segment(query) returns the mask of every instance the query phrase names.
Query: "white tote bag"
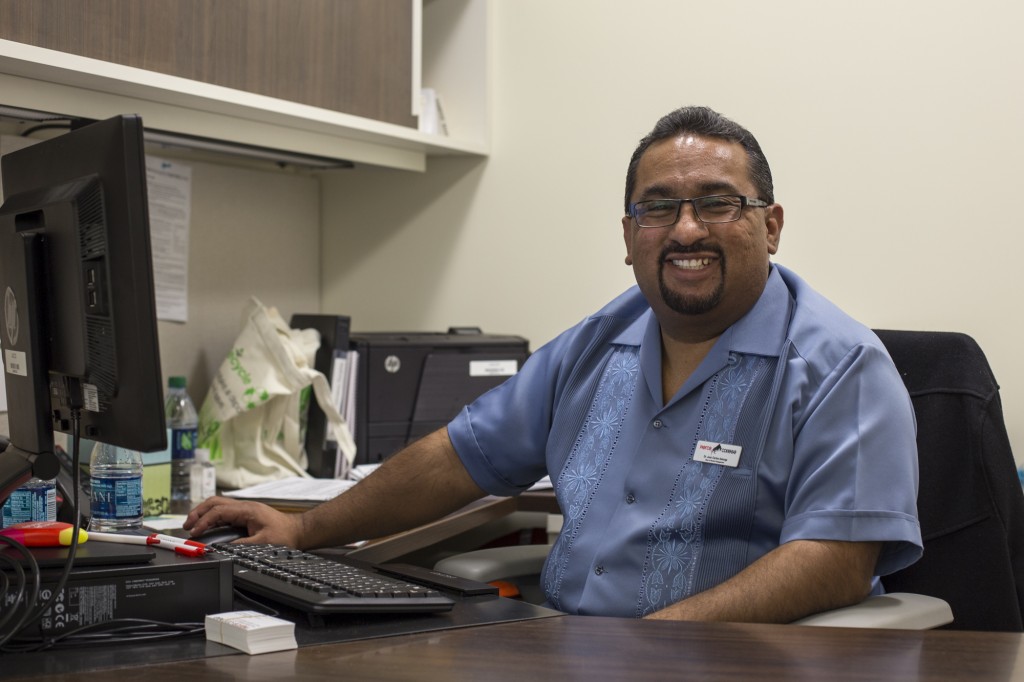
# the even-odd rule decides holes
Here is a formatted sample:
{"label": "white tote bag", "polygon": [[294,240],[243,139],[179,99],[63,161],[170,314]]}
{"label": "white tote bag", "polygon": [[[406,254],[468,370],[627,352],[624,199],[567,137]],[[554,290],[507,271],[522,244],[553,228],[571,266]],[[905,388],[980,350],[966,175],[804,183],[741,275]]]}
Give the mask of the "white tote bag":
{"label": "white tote bag", "polygon": [[324,375],[313,368],[313,360],[319,345],[319,334],[314,330],[292,330],[274,308],[268,309],[253,297],[245,310],[243,329],[214,379],[200,410],[199,447],[208,448],[216,466],[218,487],[234,489],[288,477],[305,476],[308,463],[302,440],[304,397],[310,387],[347,462],[342,475],[354,459],[355,445],[348,425],[332,403],[329,384]]}

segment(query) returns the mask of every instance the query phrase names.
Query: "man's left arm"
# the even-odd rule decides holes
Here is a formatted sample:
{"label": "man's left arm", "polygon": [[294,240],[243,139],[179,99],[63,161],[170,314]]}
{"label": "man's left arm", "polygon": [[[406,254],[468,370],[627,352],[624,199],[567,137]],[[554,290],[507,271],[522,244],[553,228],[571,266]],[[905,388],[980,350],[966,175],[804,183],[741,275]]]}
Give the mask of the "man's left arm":
{"label": "man's left arm", "polygon": [[815,613],[858,603],[868,596],[871,590],[874,570],[881,548],[880,542],[853,542],[806,540],[793,540],[771,551],[725,582],[646,616],[650,619],[786,623]]}
{"label": "man's left arm", "polygon": [[[794,457],[786,490],[786,520],[781,531],[781,544],[719,584],[651,614],[648,618],[769,622],[786,623],[819,612],[859,603],[870,594],[873,578],[902,568],[920,557],[920,530],[916,519],[917,463],[913,408],[898,373],[880,346],[859,346],[851,350],[820,385],[818,392],[806,401],[807,412],[797,417],[799,437],[793,447]],[[777,451],[784,451],[785,443],[775,443]]]}

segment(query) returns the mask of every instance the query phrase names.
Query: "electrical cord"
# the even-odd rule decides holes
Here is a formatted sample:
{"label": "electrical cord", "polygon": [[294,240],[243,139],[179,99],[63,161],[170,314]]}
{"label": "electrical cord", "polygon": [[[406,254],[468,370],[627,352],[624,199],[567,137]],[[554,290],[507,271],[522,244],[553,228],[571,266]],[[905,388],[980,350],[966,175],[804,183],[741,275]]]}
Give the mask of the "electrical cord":
{"label": "electrical cord", "polygon": [[[24,629],[40,620],[62,594],[72,569],[77,551],[81,519],[77,511],[79,507],[80,468],[78,464],[80,455],[80,409],[74,406],[71,411],[73,442],[73,479],[74,491],[72,505],[75,519],[67,558],[58,581],[47,599],[40,604],[41,586],[41,571],[34,557],[28,549],[19,543],[9,538],[3,537],[4,541],[12,546],[26,558],[33,581],[30,597],[26,597],[24,590],[19,590],[18,596],[11,610],[15,613],[20,606],[24,606],[24,612],[13,628],[7,634],[0,637],[0,651],[7,651],[9,642]],[[15,572],[23,576],[24,570],[17,561],[8,558],[7,563],[15,566]]]}
{"label": "electrical cord", "polygon": [[237,589],[233,589],[234,600],[244,602],[260,610],[266,615],[276,617],[280,617],[280,612],[269,605],[256,599],[253,597],[244,593]]}
{"label": "electrical cord", "polygon": [[69,121],[65,123],[46,123],[37,125],[29,128],[21,132],[19,136],[28,137],[39,131],[54,129],[67,130],[71,128],[71,122]]}
{"label": "electrical cord", "polygon": [[20,638],[14,647],[8,648],[10,652],[28,653],[45,651],[54,648],[148,641],[154,641],[198,634],[204,632],[205,626],[202,622],[182,623],[172,623],[147,619],[129,618],[122,618],[65,630],[58,634],[49,636],[32,636]]}
{"label": "electrical cord", "polygon": [[18,615],[20,606],[25,603],[25,610],[6,635],[0,636],[0,651],[5,643],[24,626],[29,609],[28,602],[34,603],[38,596],[40,585],[39,567],[34,557],[28,549],[16,541],[5,536],[0,536],[0,544],[6,544],[22,555],[29,568],[28,576],[32,576],[32,586],[29,590],[28,578],[21,562],[16,560],[8,554],[4,554],[0,563],[15,574],[14,584],[16,593],[8,596],[11,582],[6,572],[3,573],[4,579],[3,589],[0,593],[0,597],[4,598],[6,615],[0,616],[0,633],[4,632],[4,628]]}
{"label": "electrical cord", "polygon": [[[16,594],[5,602],[0,602],[4,607],[0,616],[0,634],[20,611],[21,615],[7,633],[0,635],[0,653],[21,653],[36,652],[66,646],[152,641],[198,634],[204,632],[204,623],[171,623],[147,619],[123,618],[66,629],[55,633],[47,633],[41,627],[38,634],[23,632],[41,620],[63,593],[70,575],[77,549],[78,543],[72,542],[61,574],[49,597],[40,604],[40,596],[42,592],[40,567],[29,549],[11,538],[0,536],[0,542],[12,546],[24,559],[27,568],[8,554],[0,555],[0,568],[8,568],[15,574],[12,584],[5,571],[0,571],[3,580],[0,584],[0,601],[8,593],[9,585],[15,586]],[[78,513],[81,477],[80,458],[80,408],[72,405],[72,465],[73,483],[72,510],[74,520],[72,538],[78,538],[82,516]]]}

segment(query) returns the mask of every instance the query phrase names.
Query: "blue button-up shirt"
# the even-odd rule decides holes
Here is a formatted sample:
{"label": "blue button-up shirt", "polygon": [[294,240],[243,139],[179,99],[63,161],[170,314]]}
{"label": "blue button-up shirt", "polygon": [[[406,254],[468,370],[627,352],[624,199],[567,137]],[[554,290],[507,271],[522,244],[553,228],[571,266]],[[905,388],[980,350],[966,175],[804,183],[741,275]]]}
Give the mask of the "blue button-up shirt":
{"label": "blue button-up shirt", "polygon": [[703,361],[668,404],[662,403],[660,330],[654,315],[636,286],[535,352],[514,377],[465,408],[447,427],[456,450],[476,483],[493,495],[515,495],[549,472],[566,521],[544,568],[543,584],[552,606],[573,613],[640,617],[724,581],[782,543],[799,539],[886,542],[876,570],[880,576],[909,565],[921,555],[921,538],[916,516],[917,462],[913,409],[903,383],[880,341],[786,269],[775,265],[757,305],[720,337]]}

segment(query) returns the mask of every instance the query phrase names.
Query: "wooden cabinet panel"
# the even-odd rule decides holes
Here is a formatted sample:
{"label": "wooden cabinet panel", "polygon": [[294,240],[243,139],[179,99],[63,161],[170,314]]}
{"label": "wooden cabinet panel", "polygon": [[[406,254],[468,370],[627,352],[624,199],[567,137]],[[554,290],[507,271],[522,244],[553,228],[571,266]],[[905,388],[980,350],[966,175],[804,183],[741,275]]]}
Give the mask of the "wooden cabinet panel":
{"label": "wooden cabinet panel", "polygon": [[241,90],[414,128],[417,120],[411,114],[413,29],[411,0],[45,0],[5,0],[0,3],[0,38]]}

